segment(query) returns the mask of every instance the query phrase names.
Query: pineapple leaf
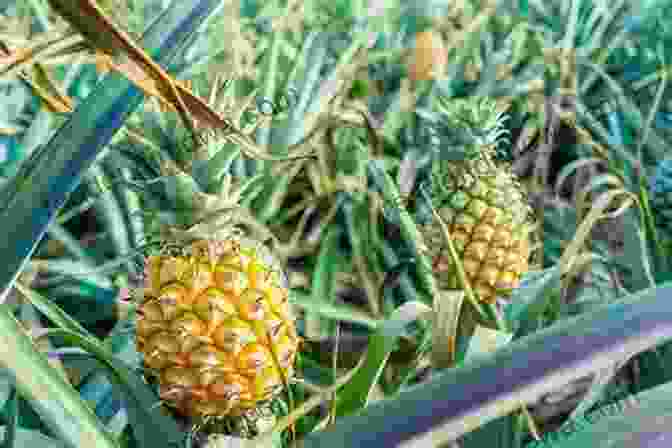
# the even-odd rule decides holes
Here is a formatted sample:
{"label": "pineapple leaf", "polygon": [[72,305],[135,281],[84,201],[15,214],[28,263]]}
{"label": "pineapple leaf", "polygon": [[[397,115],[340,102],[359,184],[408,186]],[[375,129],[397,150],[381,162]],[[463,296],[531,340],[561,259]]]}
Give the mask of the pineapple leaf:
{"label": "pineapple leaf", "polygon": [[198,193],[203,193],[193,177],[185,173],[178,173],[173,175],[161,177],[160,181],[163,185],[165,194],[169,202],[178,210],[184,210],[191,211],[196,209],[197,205],[194,199]]}
{"label": "pineapple leaf", "polygon": [[71,317],[55,304],[45,297],[33,290],[24,286],[21,282],[16,282],[16,289],[34,306],[53,323],[62,329],[82,334],[82,335],[93,338],[93,336],[76,320]]}
{"label": "pineapple leaf", "polygon": [[[4,357],[11,356],[11,360],[6,359],[1,362],[5,365],[12,367],[7,370],[22,397],[30,403],[31,407],[49,429],[70,446],[80,446],[84,443],[94,443],[98,446],[113,448],[116,444],[77,393],[66,381],[62,372],[55,369],[48,363],[45,355],[37,351],[33,340],[20,325],[8,309],[3,309],[0,313],[0,324],[4,338],[2,345],[6,350]],[[64,409],[63,403],[67,403]],[[64,425],[65,420],[68,424]]]}
{"label": "pineapple leaf", "polygon": [[14,447],[16,443],[16,438],[19,420],[19,398],[16,389],[12,388],[8,401],[5,406],[7,415],[6,435],[4,439],[4,445],[10,448]]}
{"label": "pineapple leaf", "polygon": [[68,330],[47,330],[46,335],[63,338],[69,344],[78,346],[89,353],[105,367],[110,379],[117,385],[123,393],[124,400],[134,434],[142,446],[148,446],[157,442],[166,447],[176,446],[184,440],[184,435],[175,421],[164,414],[159,405],[159,399],[147,384],[139,373],[125,362],[120,360],[106,347],[96,340]]}
{"label": "pineapple leaf", "polygon": [[478,448],[486,445],[495,448],[510,448],[522,446],[522,442],[516,446],[520,431],[520,425],[514,413],[494,420],[484,425],[476,430],[465,435],[460,441],[460,446],[464,448]]}
{"label": "pineapple leaf", "polygon": [[624,362],[615,362],[613,365],[605,367],[596,373],[591,385],[586,394],[577,407],[571,413],[565,425],[567,425],[569,421],[574,420],[583,416],[592,408],[602,400],[607,391],[608,387],[611,385],[619,370],[624,364]]}
{"label": "pineapple leaf", "polygon": [[657,447],[667,446],[669,442],[669,428],[672,421],[672,409],[671,405],[672,383],[666,383],[659,386],[626,399],[603,407],[591,413],[571,421],[556,433],[550,433],[540,441],[528,444],[525,448],[534,448],[544,446],[555,448],[566,448],[580,446],[623,448],[638,446]]}
{"label": "pineapple leaf", "polygon": [[[125,414],[125,410],[121,409],[122,400],[107,377],[105,368],[93,363],[88,357],[83,364],[75,364],[83,379],[78,388],[84,399],[96,403],[95,410],[97,416],[105,421],[109,425],[108,421],[121,413]],[[131,316],[119,321],[110,334],[103,343],[117,358],[131,366],[139,368],[142,363],[141,358],[137,351],[133,329],[134,320]],[[122,428],[116,432],[121,432]]]}
{"label": "pineapple leaf", "polygon": [[[432,270],[430,262],[424,253],[422,240],[416,225],[409,213],[401,203],[398,189],[393,179],[387,174],[382,161],[378,160],[371,162],[368,166],[368,174],[372,178],[373,182],[381,191],[383,199],[386,204],[386,209],[393,209],[394,213],[398,213],[401,232],[403,240],[412,248],[412,252],[417,260],[416,267],[417,273],[422,286],[426,292],[433,294],[438,290],[434,278],[431,274]],[[431,304],[430,299],[426,298],[428,304]]]}
{"label": "pineapple leaf", "polygon": [[[209,191],[230,171],[234,161],[241,153],[240,148],[230,143],[224,143],[211,158],[206,161],[195,160],[193,166],[192,173],[199,185],[207,191]],[[208,143],[215,145],[214,143]]]}
{"label": "pineapple leaf", "polygon": [[[78,107],[47,144],[34,152],[17,175],[5,185],[3,208],[0,215],[8,230],[0,245],[2,253],[6,255],[0,277],[3,297],[7,296],[20,273],[56,214],[79,183],[82,175],[90,166],[130,113],[142,101],[142,93],[129,82],[114,75],[108,75]],[[7,343],[2,344],[7,350],[4,356],[11,353],[11,360],[3,359],[22,395],[26,397],[48,427],[70,446],[93,445],[103,447],[114,447],[116,443],[78,395],[37,351],[31,340],[7,308],[0,315],[0,324]],[[162,64],[169,63],[195,29],[220,5],[215,1],[203,1],[196,3],[174,5],[154,23],[145,34],[142,42]]]}
{"label": "pineapple leaf", "polygon": [[666,343],[639,355],[637,362],[641,373],[641,377],[637,379],[634,385],[635,391],[642,391],[663,383],[672,381],[672,370],[670,361],[672,358],[672,344]]}
{"label": "pineapple leaf", "polygon": [[468,345],[464,360],[465,362],[469,362],[476,358],[489,354],[497,350],[506,345],[511,341],[514,334],[492,329],[481,325],[477,325],[471,338]]}
{"label": "pineapple leaf", "polygon": [[369,260],[369,255],[373,250],[370,239],[368,223],[370,209],[368,201],[362,199],[354,200],[351,196],[343,202],[341,209],[345,218],[345,222],[347,230],[347,234],[350,244],[353,264],[361,279],[368,301],[370,312],[376,316],[380,314],[380,297],[379,297],[376,279],[371,271]]}
{"label": "pineapple leaf", "polygon": [[[335,297],[334,291],[335,287],[335,275],[340,266],[339,260],[343,258],[338,252],[338,246],[340,235],[339,229],[332,227],[327,233],[321,243],[320,251],[317,259],[317,263],[312,275],[312,301],[333,304]],[[306,331],[308,339],[321,339],[334,333],[335,326],[328,320],[322,318],[319,314],[308,312],[306,315]]]}
{"label": "pineapple leaf", "polygon": [[[29,159],[28,166],[10,181],[4,209],[0,213],[0,218],[8,225],[9,233],[0,244],[1,252],[13,255],[7,258],[0,273],[0,283],[3,287],[3,295],[8,292],[20,271],[44,234],[49,223],[79,183],[82,174],[93,162],[96,156],[111,139],[127,117],[142,100],[142,93],[128,81],[114,76],[107,76],[97,87],[77,108],[64,126],[59,129],[46,146],[34,152]],[[169,62],[196,28],[219,6],[219,2],[204,0],[198,3],[171,8],[147,30],[143,38],[143,44],[158,56],[158,61],[165,64]]]}
{"label": "pineapple leaf", "polygon": [[400,393],[396,398],[371,404],[354,416],[343,417],[327,429],[303,438],[301,448],[311,448],[321,446],[364,446],[370,443],[392,446],[412,441],[420,446],[436,446],[450,441],[490,421],[507,414],[528,402],[565,384],[612,364],[615,359],[622,359],[670,339],[672,335],[669,324],[670,315],[668,301],[672,288],[672,283],[668,283],[628,296],[625,300],[602,307],[588,314],[564,321],[527,337],[514,341],[506,347],[490,355],[442,373],[427,383],[416,386],[410,391]]}
{"label": "pineapple leaf", "polygon": [[373,330],[379,325],[380,321],[371,317],[355,307],[351,305],[342,303],[327,303],[323,300],[316,301],[313,296],[295,289],[290,292],[290,300],[292,304],[299,308],[309,312],[313,312],[327,319],[360,325]]}
{"label": "pineapple leaf", "polygon": [[427,318],[431,316],[431,308],[420,302],[408,302],[395,310],[391,317],[380,324],[375,333],[371,335],[367,352],[364,362],[355,373],[347,385],[343,387],[338,395],[337,415],[344,416],[352,414],[367,406],[373,389],[376,385],[391,353],[396,346],[398,339],[406,332],[406,326],[412,322],[422,318]]}
{"label": "pineapple leaf", "polygon": [[16,427],[14,435],[10,440],[10,429],[7,425],[0,426],[0,436],[4,440],[3,445],[9,448],[13,447],[30,446],[38,446],[44,448],[66,448],[66,445],[61,441],[54,438],[48,437],[38,431]]}
{"label": "pineapple leaf", "polygon": [[542,271],[530,272],[525,275],[519,287],[513,290],[509,301],[506,306],[504,313],[508,328],[512,329],[517,336],[522,336],[528,334],[537,329],[537,320],[548,306],[550,301],[560,290],[560,285],[561,274],[558,266],[553,266]]}
{"label": "pineapple leaf", "polygon": [[464,291],[440,291],[434,301],[434,321],[432,329],[433,340],[432,349],[432,365],[439,368],[447,368],[453,365],[457,357],[457,344],[458,334],[461,322],[461,315],[462,307],[465,297]]}
{"label": "pineapple leaf", "polygon": [[324,64],[327,53],[327,48],[326,35],[317,33],[316,35],[304,42],[304,48],[307,48],[306,61],[305,65],[307,69],[299,89],[301,93],[295,107],[291,110],[288,124],[284,130],[284,134],[278,144],[278,151],[285,151],[288,147],[297,142],[305,135],[306,130],[303,123],[305,113],[311,102],[314,92],[316,84],[320,82],[320,70]]}
{"label": "pineapple leaf", "polygon": [[[104,223],[109,233],[109,237],[117,254],[125,255],[131,253],[131,237],[129,234],[130,227],[126,225],[123,212],[123,205],[119,197],[124,192],[119,185],[114,185],[111,189],[107,189],[100,191],[96,186],[95,180],[111,179],[114,172],[111,168],[110,159],[106,159],[100,164],[94,164],[86,176],[86,183],[93,191],[97,191],[103,200],[98,201],[94,204],[93,208]],[[130,262],[127,265],[131,273],[136,270]],[[49,228],[53,228],[53,224]]]}

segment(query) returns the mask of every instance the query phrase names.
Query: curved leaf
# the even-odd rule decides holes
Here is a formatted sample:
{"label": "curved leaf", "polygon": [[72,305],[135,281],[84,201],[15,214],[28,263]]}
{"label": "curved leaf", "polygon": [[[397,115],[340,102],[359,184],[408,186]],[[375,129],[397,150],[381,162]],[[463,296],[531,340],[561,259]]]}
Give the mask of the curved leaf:
{"label": "curved leaf", "polygon": [[627,358],[672,337],[672,311],[669,306],[669,296],[672,292],[672,282],[659,287],[646,290],[617,303],[604,306],[588,314],[561,322],[549,328],[514,342],[486,358],[481,358],[441,374],[430,382],[400,393],[395,400],[383,401],[369,406],[355,416],[346,416],[324,431],[307,436],[299,446],[303,448],[376,445],[381,446],[438,446],[512,411],[561,385],[610,365],[616,360]]}
{"label": "curved leaf", "polygon": [[51,336],[62,337],[68,344],[75,345],[92,354],[92,358],[102,364],[106,369],[100,371],[107,373],[109,378],[123,394],[124,403],[131,422],[134,436],[142,446],[157,444],[164,447],[173,447],[180,443],[184,437],[181,429],[174,420],[162,411],[159,398],[150,388],[140,373],[130,365],[116,357],[107,347],[95,340],[67,330],[51,330],[46,333]]}
{"label": "curved leaf", "polygon": [[[3,186],[0,216],[5,230],[0,241],[0,252],[5,257],[0,271],[1,299],[7,296],[15,281],[58,211],[79,183],[82,175],[91,165],[129,115],[142,101],[142,93],[127,80],[111,74],[97,85],[96,89],[79,105],[70,118],[54,135],[46,145],[36,149],[21,167],[16,176]],[[69,447],[91,446],[113,448],[117,444],[73,388],[48,363],[45,357],[37,351],[30,338],[6,307],[0,311],[1,338],[0,365],[7,367],[21,395],[29,399],[33,407],[50,429]],[[198,2],[176,3],[149,27],[141,42],[161,64],[168,64],[196,29],[222,3],[215,0],[202,0]]]}
{"label": "curved leaf", "polygon": [[540,441],[527,444],[526,448],[548,447],[557,448],[581,447],[610,448],[620,448],[641,447],[660,448],[669,446],[671,434],[669,429],[672,422],[672,383],[667,383],[630,398],[604,407],[572,422],[572,424],[562,430],[562,435],[552,432]]}
{"label": "curved leaf", "polygon": [[[398,339],[403,333],[408,324],[424,316],[430,315],[432,309],[420,302],[407,302],[396,310],[390,318],[381,324],[379,328],[370,338],[366,358],[363,365],[358,369],[349,382],[338,394],[337,415],[342,416],[351,414],[367,406],[372,389],[377,383],[381,373]],[[346,446],[359,446],[355,444]]]}
{"label": "curved leaf", "polygon": [[[16,428],[14,439],[14,447],[32,446],[44,448],[66,448],[66,445],[62,442],[54,438],[48,437],[37,431],[24,429],[20,428]],[[6,426],[0,427],[0,433],[3,438],[9,433]]]}
{"label": "curved leaf", "polygon": [[[0,241],[0,253],[7,254],[0,273],[0,283],[3,287],[2,297],[7,294],[15,279],[45,233],[47,226],[80,182],[81,175],[90,167],[99,153],[109,142],[128,116],[142,102],[142,92],[126,79],[110,74],[95,89],[77,108],[66,123],[60,128],[46,145],[35,150],[13,179],[9,183],[0,215],[0,219],[5,226],[4,236]],[[221,3],[215,0],[203,0],[197,3],[177,3],[171,8],[149,28],[142,40],[142,44],[163,64],[169,63],[194,31]]]}

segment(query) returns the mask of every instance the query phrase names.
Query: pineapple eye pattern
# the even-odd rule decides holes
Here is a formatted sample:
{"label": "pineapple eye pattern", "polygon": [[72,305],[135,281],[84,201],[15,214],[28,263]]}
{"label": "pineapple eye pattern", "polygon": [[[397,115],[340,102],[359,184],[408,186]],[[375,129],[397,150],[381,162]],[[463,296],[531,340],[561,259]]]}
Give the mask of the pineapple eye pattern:
{"label": "pineapple eye pattern", "polygon": [[161,286],[157,297],[145,296],[138,309],[139,322],[137,338],[138,349],[144,356],[145,363],[159,377],[162,399],[180,413],[187,416],[238,415],[256,407],[282,390],[282,378],[291,378],[299,342],[289,307],[282,305],[287,295],[286,287],[280,282],[281,275],[274,275],[274,266],[259,256],[257,250],[244,250],[240,241],[217,241],[199,240],[185,246],[181,253],[147,258],[147,272],[161,272],[169,282]]}

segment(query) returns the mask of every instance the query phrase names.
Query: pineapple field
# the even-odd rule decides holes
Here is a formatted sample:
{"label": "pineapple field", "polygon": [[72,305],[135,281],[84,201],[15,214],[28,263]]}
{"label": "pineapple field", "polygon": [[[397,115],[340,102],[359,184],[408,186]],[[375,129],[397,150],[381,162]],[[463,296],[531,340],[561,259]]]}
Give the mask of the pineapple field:
{"label": "pineapple field", "polygon": [[0,247],[5,273],[0,275],[0,435],[4,447],[80,448],[305,448],[332,447],[474,448],[663,447],[672,436],[672,117],[672,0],[265,0],[12,0],[0,4]]}

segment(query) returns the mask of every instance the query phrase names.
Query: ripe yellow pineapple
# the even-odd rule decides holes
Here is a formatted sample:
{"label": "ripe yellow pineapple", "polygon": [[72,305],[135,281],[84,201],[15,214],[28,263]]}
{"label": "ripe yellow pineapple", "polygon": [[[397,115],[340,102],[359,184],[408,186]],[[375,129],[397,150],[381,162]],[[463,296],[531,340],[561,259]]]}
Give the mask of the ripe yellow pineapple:
{"label": "ripe yellow pineapple", "polygon": [[[229,151],[230,147],[211,139],[194,153],[196,160],[189,163],[180,163],[170,159],[154,160],[161,182],[148,183],[143,196],[145,209],[159,220],[159,250],[145,258],[145,283],[137,292],[137,349],[142,354],[147,373],[158,380],[162,400],[184,416],[193,418],[216,417],[247,417],[277,395],[292,376],[299,340],[288,301],[288,289],[280,267],[276,264],[269,249],[262,243],[251,216],[239,203],[242,195],[255,179],[240,185],[226,172],[237,152],[223,159],[221,151]],[[146,153],[142,153],[148,164],[153,161]],[[188,142],[192,139],[174,139]]]}
{"label": "ripe yellow pineapple", "polygon": [[[443,129],[441,147],[432,169],[432,203],[448,228],[469,283],[481,301],[491,302],[518,286],[521,275],[527,271],[531,248],[532,214],[521,186],[507,164],[496,160],[496,147],[503,132],[503,114],[497,112],[495,102],[486,99],[478,100],[447,99],[439,96],[439,124]],[[434,274],[441,289],[462,289],[459,277],[437,219],[420,227],[432,260]]]}
{"label": "ripe yellow pineapple", "polygon": [[162,399],[186,416],[212,416],[239,415],[276,395],[282,389],[285,379],[291,376],[298,343],[298,339],[288,304],[288,295],[277,270],[253,243],[232,235],[222,240],[201,239],[182,245],[176,252],[148,257],[146,264],[146,282],[137,325],[137,345],[147,367],[156,372],[160,382]]}

